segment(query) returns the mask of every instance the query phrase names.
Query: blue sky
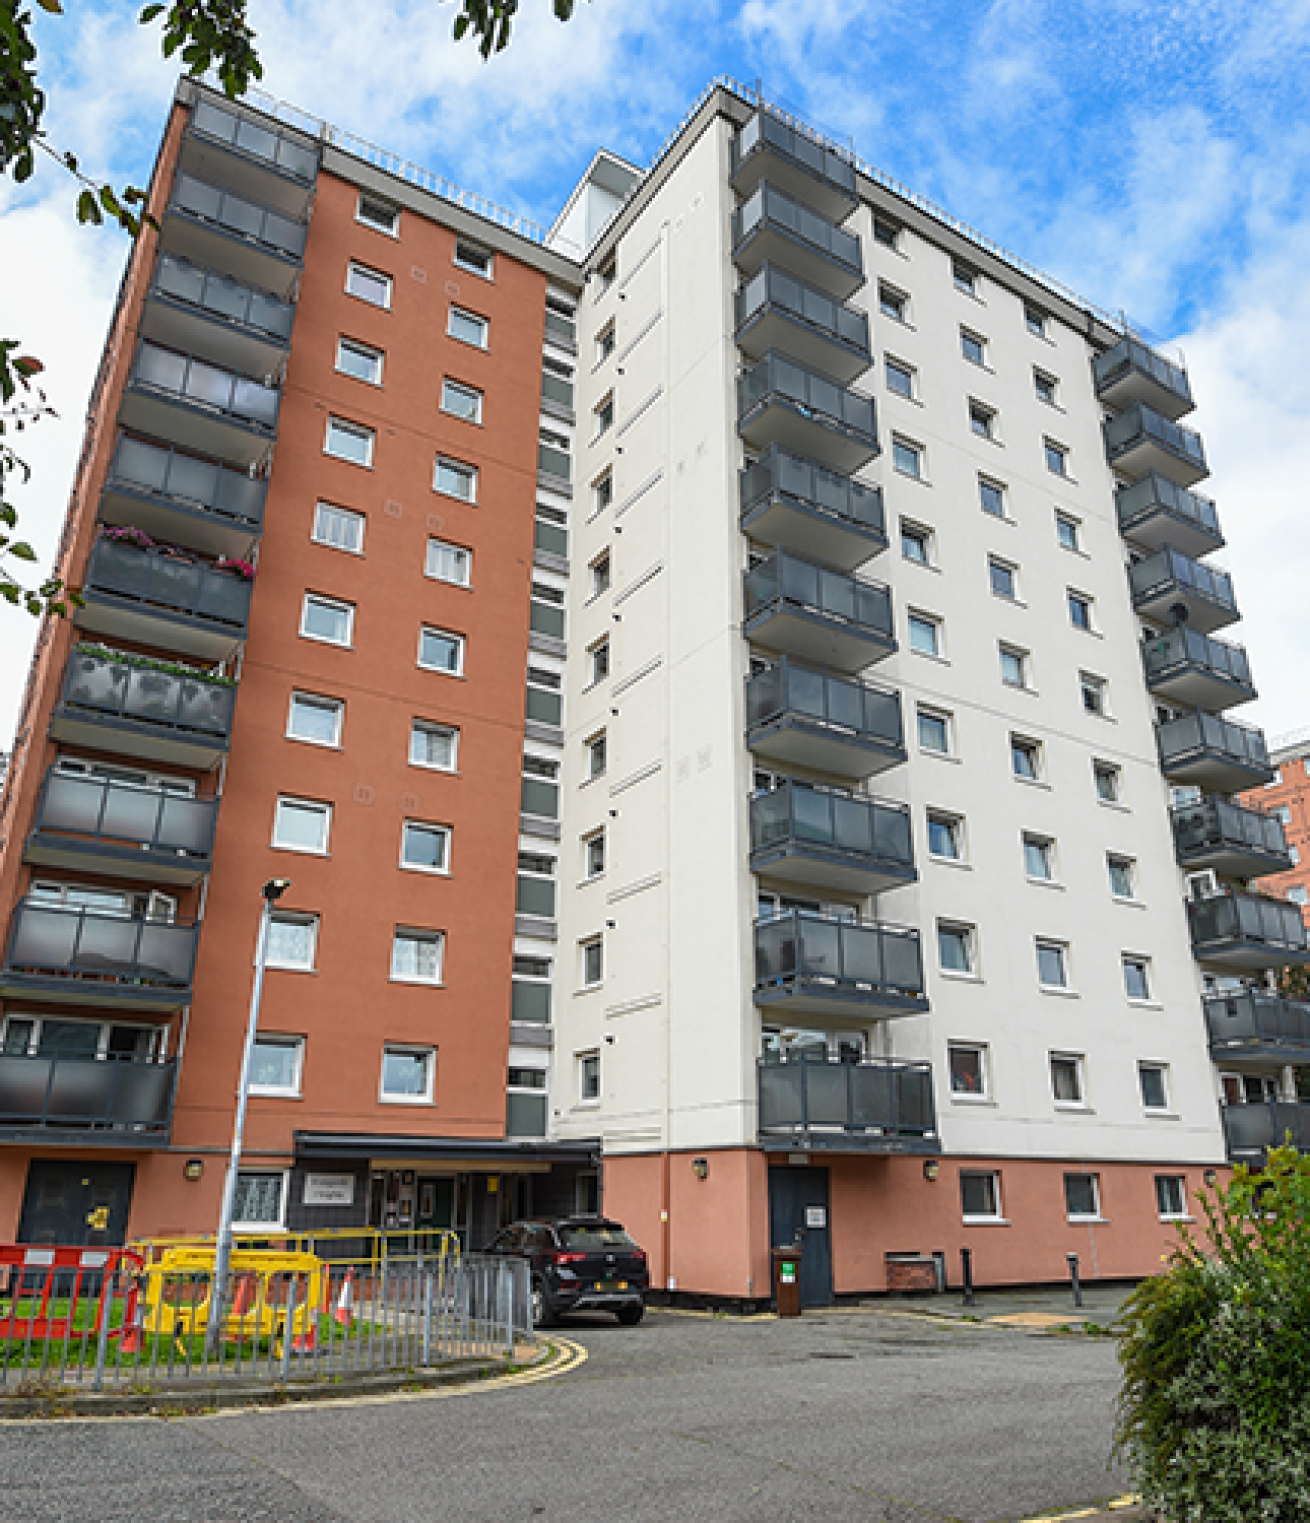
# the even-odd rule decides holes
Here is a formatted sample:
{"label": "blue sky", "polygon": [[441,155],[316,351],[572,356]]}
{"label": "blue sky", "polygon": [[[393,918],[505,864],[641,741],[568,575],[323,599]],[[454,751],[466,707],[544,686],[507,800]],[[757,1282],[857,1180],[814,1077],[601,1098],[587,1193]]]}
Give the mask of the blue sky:
{"label": "blue sky", "polygon": [[[753,82],[874,164],[1103,306],[1184,349],[1214,474],[1209,482],[1230,542],[1220,559],[1233,571],[1261,701],[1234,716],[1263,724],[1272,736],[1310,726],[1310,697],[1303,680],[1310,644],[1304,587],[1310,560],[1304,517],[1310,496],[1310,132],[1310,0],[916,0],[744,0],[581,0],[573,23],[555,23],[544,0],[527,0],[510,52],[486,64],[449,37],[453,6],[404,0],[251,0],[268,91],[534,218],[548,223],[600,144],[644,165],[715,74]],[[0,242],[9,312],[5,326],[48,364],[50,396],[62,416],[29,436],[37,482],[17,497],[27,531],[44,547],[55,542],[80,444],[80,422],[126,249],[119,235],[75,228],[70,182],[45,165],[27,188],[0,185]],[[52,134],[99,176],[145,183],[176,72],[158,56],[157,31],[136,26],[137,5],[66,3],[67,15],[38,23]],[[0,615],[0,746],[11,731],[32,631],[20,617]]]}

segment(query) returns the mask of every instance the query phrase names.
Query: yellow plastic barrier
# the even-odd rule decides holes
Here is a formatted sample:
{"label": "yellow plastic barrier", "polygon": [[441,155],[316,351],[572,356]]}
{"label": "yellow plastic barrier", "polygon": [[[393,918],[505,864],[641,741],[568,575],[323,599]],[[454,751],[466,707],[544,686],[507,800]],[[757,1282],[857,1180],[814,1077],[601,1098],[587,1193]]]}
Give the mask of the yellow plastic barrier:
{"label": "yellow plastic barrier", "polygon": [[[285,1337],[291,1281],[295,1277],[295,1308],[290,1318],[292,1338],[312,1343],[317,1327],[317,1316],[323,1308],[328,1265],[314,1254],[277,1249],[236,1249],[231,1253],[232,1301],[222,1327],[225,1341]],[[215,1257],[215,1246],[194,1244],[159,1247],[143,1272],[143,1332],[165,1336],[201,1335],[208,1328]]]}
{"label": "yellow plastic barrier", "polygon": [[[321,1243],[327,1248],[334,1243],[342,1242],[361,1245],[363,1251],[351,1254],[349,1259],[359,1270],[370,1265],[375,1271],[384,1259],[446,1257],[459,1261],[462,1249],[459,1234],[456,1230],[435,1228],[383,1229],[362,1226],[318,1229],[296,1232],[275,1230],[265,1233],[236,1234],[233,1239],[234,1248],[261,1251],[314,1254]],[[172,1237],[139,1240],[129,1245],[145,1257],[147,1264],[154,1263],[161,1253],[184,1247],[214,1247],[213,1235],[179,1235]],[[330,1251],[320,1256],[330,1260]]]}

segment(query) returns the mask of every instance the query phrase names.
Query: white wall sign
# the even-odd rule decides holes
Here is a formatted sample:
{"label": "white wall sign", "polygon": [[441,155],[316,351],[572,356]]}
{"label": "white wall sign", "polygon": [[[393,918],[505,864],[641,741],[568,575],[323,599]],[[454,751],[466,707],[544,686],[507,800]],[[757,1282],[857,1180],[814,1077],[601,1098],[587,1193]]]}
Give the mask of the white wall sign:
{"label": "white wall sign", "polygon": [[303,1201],[304,1205],[333,1206],[349,1206],[353,1204],[355,1189],[355,1176],[351,1174],[305,1174],[303,1186]]}
{"label": "white wall sign", "polygon": [[821,1229],[826,1228],[826,1208],[819,1206],[806,1206],[805,1211],[805,1224],[807,1229]]}

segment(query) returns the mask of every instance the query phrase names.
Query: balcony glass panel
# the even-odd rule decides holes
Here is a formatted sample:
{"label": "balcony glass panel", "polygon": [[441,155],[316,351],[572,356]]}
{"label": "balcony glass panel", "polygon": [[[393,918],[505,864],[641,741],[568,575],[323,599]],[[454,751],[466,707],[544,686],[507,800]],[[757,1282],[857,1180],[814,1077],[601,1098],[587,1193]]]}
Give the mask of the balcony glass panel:
{"label": "balcony glass panel", "polygon": [[795,981],[819,981],[835,993],[875,996],[880,993],[919,999],[924,991],[919,935],[916,930],[869,922],[840,920],[814,912],[791,911],[755,924],[756,980],[758,988]]}
{"label": "balcony glass panel", "polygon": [[1290,1132],[1292,1144],[1304,1152],[1310,1150],[1310,1102],[1279,1102],[1263,1104],[1232,1105],[1223,1107],[1223,1121],[1230,1157],[1250,1161],[1252,1157],[1262,1157],[1266,1150],[1283,1145]]}
{"label": "balcony glass panel", "polygon": [[1267,1048],[1270,1062],[1310,1062],[1310,1004],[1254,992],[1209,996],[1204,1002],[1212,1052],[1221,1054],[1227,1048]]}
{"label": "balcony glass panel", "polygon": [[832,570],[783,552],[756,565],[745,575],[745,610],[748,618],[775,605],[787,606],[830,620],[852,625],[874,636],[890,640],[893,635],[891,593],[886,585]]}
{"label": "balcony glass panel", "polygon": [[279,398],[278,389],[218,367],[196,358],[160,347],[144,339],[140,345],[132,374],[133,383],[227,415],[271,433],[275,425]]}
{"label": "balcony glass panel", "polygon": [[758,1060],[760,1139],[819,1147],[878,1146],[898,1138],[929,1143],[935,1139],[936,1125],[930,1066],[882,1059],[853,1064],[823,1057],[769,1055]]}
{"label": "balcony glass panel", "polygon": [[829,470],[815,463],[773,447],[740,474],[740,493],[743,512],[773,494],[790,498],[834,518],[843,519],[855,526],[885,537],[885,519],[881,489],[868,487],[846,475]]}
{"label": "balcony glass panel", "polygon": [[113,1056],[109,1058],[4,1054],[0,1056],[0,1127],[71,1127],[122,1132],[167,1134],[171,1118],[173,1089],[176,1066],[174,1059],[158,1061]]}
{"label": "balcony glass panel", "polygon": [[1144,641],[1142,648],[1148,685],[1160,682],[1187,667],[1199,668],[1242,687],[1253,687],[1249,664],[1244,648],[1200,633],[1186,626],[1178,626],[1157,637]]}
{"label": "balcony glass panel", "polygon": [[192,121],[194,129],[245,154],[263,161],[306,183],[314,181],[318,166],[318,153],[298,139],[256,123],[202,98],[195,105]]}
{"label": "balcony glass panel", "polygon": [[837,153],[765,110],[760,110],[741,129],[734,143],[734,168],[753,153],[768,148],[794,161],[808,173],[827,181],[853,198],[856,194],[854,167]]}
{"label": "balcony glass panel", "polygon": [[863,435],[876,447],[875,409],[873,399],[842,386],[828,377],[807,369],[777,352],[770,352],[738,379],[739,416],[743,418],[762,403],[778,400],[789,403],[810,415],[816,415],[836,426]]}
{"label": "balcony glass panel", "polygon": [[[1139,481],[1118,489],[1116,496],[1119,527],[1124,534],[1138,538],[1144,531],[1144,527],[1153,517],[1162,516],[1182,527],[1183,533],[1203,538],[1208,549],[1217,548],[1224,543],[1215,505],[1210,499],[1180,486],[1155,472],[1150,472]],[[1167,539],[1170,531],[1167,525],[1156,536]],[[1182,536],[1174,529],[1175,541]],[[1197,544],[1196,553],[1205,553]]]}
{"label": "balcony glass panel", "polygon": [[242,282],[206,270],[184,259],[164,253],[159,256],[153,287],[159,293],[202,310],[216,317],[255,329],[278,340],[289,341],[294,317],[294,306]]}
{"label": "balcony glass panel", "polygon": [[1191,406],[1192,398],[1187,372],[1133,336],[1127,336],[1109,350],[1096,356],[1093,361],[1094,381],[1099,396],[1135,371]]}
{"label": "balcony glass panel", "polygon": [[107,480],[107,488],[159,496],[212,513],[257,531],[262,523],[267,482],[214,461],[188,454],[169,447],[125,435],[120,437]]}
{"label": "balcony glass panel", "polygon": [[901,708],[897,693],[796,665],[784,658],[773,666],[752,674],[747,683],[747,717],[750,728],[790,714],[811,722],[895,746],[902,744]]}
{"label": "balcony glass panel", "polygon": [[908,808],[901,804],[848,795],[788,781],[778,788],[753,795],[750,801],[750,829],[752,853],[793,844],[802,848],[807,846],[845,855],[862,857],[913,871],[913,855]]}
{"label": "balcony glass panel", "polygon": [[1303,953],[1307,948],[1306,928],[1298,907],[1284,900],[1237,890],[1228,890],[1222,893],[1188,901],[1187,908],[1193,946],[1199,953],[1208,947],[1238,942],[1285,950],[1289,955]]}
{"label": "balcony glass panel", "polygon": [[1108,458],[1113,463],[1128,452],[1148,442],[1156,445],[1169,454],[1183,461],[1203,475],[1207,472],[1203,442],[1196,432],[1170,420],[1151,408],[1141,404],[1134,404],[1105,423],[1104,430]]}
{"label": "balcony glass panel", "polygon": [[765,227],[770,226],[790,235],[814,251],[842,265],[862,279],[863,269],[859,238],[839,227],[829,219],[765,182],[733,214],[733,244],[736,249],[751,236]]}
{"label": "balcony glass panel", "polygon": [[20,901],[14,911],[5,971],[104,981],[113,985],[150,986],[162,992],[186,990],[190,985],[199,928],[195,923],[140,920],[75,907]]}
{"label": "balcony glass panel", "polygon": [[1231,577],[1225,572],[1208,566],[1172,549],[1164,549],[1131,565],[1129,569],[1130,586],[1136,603],[1152,601],[1176,589],[1184,593],[1192,593],[1227,610],[1236,618],[1237,612]]}
{"label": "balcony glass panel", "polygon": [[175,182],[171,207],[198,219],[297,260],[302,258],[307,236],[307,226],[276,211],[205,183],[189,175],[179,174]]}
{"label": "balcony glass panel", "polygon": [[736,324],[739,329],[770,306],[777,308],[811,327],[860,351],[867,356],[869,351],[869,328],[866,314],[844,304],[774,266],[766,264],[735,294]]}
{"label": "balcony glass panel", "polygon": [[46,778],[34,821],[35,830],[79,836],[98,843],[128,846],[175,855],[206,858],[210,853],[217,810],[217,799],[200,798],[100,779],[52,772]]}
{"label": "balcony glass panel", "polygon": [[1175,806],[1171,812],[1176,849],[1180,856],[1219,847],[1229,847],[1281,858],[1287,855],[1284,830],[1280,821],[1260,811],[1239,806],[1222,799],[1207,798],[1193,804]]}
{"label": "balcony glass panel", "polygon": [[1254,775],[1233,785],[1232,791],[1272,777],[1264,735],[1259,729],[1238,724],[1214,714],[1197,712],[1181,716],[1157,727],[1157,744],[1163,770],[1168,774],[1207,757],[1216,758]]}
{"label": "balcony glass panel", "polygon": [[125,654],[77,645],[70,656],[63,696],[64,707],[135,721],[142,724],[223,737],[230,731],[235,693],[234,685],[166,671]]}
{"label": "balcony glass panel", "polygon": [[237,573],[219,569],[173,552],[143,549],[126,541],[103,537],[95,544],[84,579],[87,592],[102,593],[240,632],[246,628],[254,583]]}

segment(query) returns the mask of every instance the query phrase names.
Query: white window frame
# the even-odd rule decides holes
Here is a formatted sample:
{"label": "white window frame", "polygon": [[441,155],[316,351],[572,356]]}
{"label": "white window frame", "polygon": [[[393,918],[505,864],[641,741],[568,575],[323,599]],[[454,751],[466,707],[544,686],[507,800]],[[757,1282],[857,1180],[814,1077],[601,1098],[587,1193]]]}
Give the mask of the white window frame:
{"label": "white window frame", "polygon": [[[1055,516],[1057,535],[1057,545],[1070,553],[1082,554],[1081,535],[1081,520],[1066,512],[1057,509]],[[1065,536],[1066,529],[1073,543],[1067,543]]]}
{"label": "white window frame", "polygon": [[[1075,588],[1066,588],[1066,598],[1071,627],[1084,633],[1093,634],[1097,632],[1095,616],[1095,598]],[[1085,613],[1085,622],[1080,623],[1075,613],[1075,605],[1081,606]]]}
{"label": "white window frame", "polygon": [[[375,308],[390,311],[394,292],[393,276],[355,260],[348,261],[344,290],[346,294]],[[351,281],[355,273],[380,281],[384,289],[384,297],[381,301],[352,288]]]}
{"label": "white window frame", "polygon": [[[411,722],[410,743],[407,764],[429,770],[453,774],[458,771],[458,753],[460,734],[459,727],[414,717]],[[414,740],[419,731],[425,734],[441,733],[450,737],[451,743],[449,765],[416,759],[414,753]]]}
{"label": "white window frame", "polygon": [[[1136,859],[1119,853],[1108,852],[1106,856],[1107,872],[1112,898],[1120,902],[1137,902],[1137,868]],[[1115,883],[1115,867],[1126,869],[1127,891],[1122,893]]]}
{"label": "white window frame", "polygon": [[612,468],[606,468],[593,480],[592,487],[593,500],[592,509],[593,514],[603,511],[612,505],[614,494],[614,484]]}
{"label": "white window frame", "polygon": [[[1011,774],[1018,782],[1030,784],[1040,784],[1044,782],[1044,752],[1042,742],[1032,737],[1013,731],[1009,737],[1011,760]],[[1019,772],[1015,766],[1015,754],[1021,749],[1032,757],[1033,769],[1033,776]]]}
{"label": "white window frame", "polygon": [[1024,320],[1027,331],[1035,336],[1045,339],[1047,335],[1046,329],[1048,320],[1044,314],[1030,304],[1024,303]]}
{"label": "white window frame", "polygon": [[[1003,1206],[1001,1190],[1001,1174],[999,1170],[962,1169],[959,1176],[961,1181],[961,1215],[964,1225],[1004,1224],[1006,1220],[1003,1214]],[[992,1193],[994,1205],[994,1213],[967,1213],[964,1208],[963,1180],[967,1178],[990,1178],[992,1182]]]}
{"label": "white window frame", "polygon": [[910,295],[888,282],[880,280],[877,285],[877,303],[879,314],[909,327],[910,321]]}
{"label": "white window frame", "polygon": [[616,413],[614,392],[612,389],[595,404],[592,410],[593,420],[592,442],[598,440],[610,431],[614,427]]}
{"label": "white window frame", "polygon": [[[1053,1103],[1056,1109],[1085,1111],[1089,1109],[1087,1091],[1085,1057],[1081,1054],[1057,1051],[1048,1054],[1048,1068]],[[1075,1099],[1060,1098],[1057,1091],[1056,1076],[1056,1064],[1071,1065],[1076,1081],[1077,1095]]]}
{"label": "white window frame", "polygon": [[[482,425],[484,394],[482,390],[448,376],[443,376],[442,383],[440,409],[444,414],[474,425]],[[462,411],[447,404],[451,394],[457,394],[473,403],[471,412]]]}
{"label": "white window frame", "polygon": [[[278,1216],[275,1221],[263,1221],[253,1222],[236,1219],[232,1222],[233,1229],[246,1234],[267,1233],[271,1230],[278,1230],[285,1226],[289,1187],[290,1169],[266,1169],[244,1168],[238,1170],[238,1184],[242,1176],[278,1176],[280,1180]],[[234,1210],[236,1202],[234,1198]]]}
{"label": "white window frame", "polygon": [[[917,704],[916,709],[916,745],[922,754],[943,757],[954,757],[953,715],[949,712],[930,705]],[[945,749],[941,750],[924,745],[919,721],[921,717],[940,721],[944,729]]]}
{"label": "white window frame", "polygon": [[[1138,1060],[1139,1097],[1144,1112],[1150,1115],[1172,1114],[1172,1092],[1169,1065],[1163,1062]],[[1158,1105],[1147,1104],[1142,1082],[1142,1074],[1147,1071],[1160,1073],[1163,1092],[1163,1102]]]}
{"label": "white window frame", "polygon": [[[458,633],[433,626],[421,625],[418,646],[417,664],[420,669],[451,677],[463,677],[465,667],[466,637]],[[426,662],[423,657],[424,637],[428,634],[453,640],[456,644],[458,659],[455,667],[433,665]]]}
{"label": "white window frame", "polygon": [[[1066,1220],[1071,1223],[1086,1222],[1101,1222],[1105,1220],[1102,1214],[1102,1204],[1099,1172],[1076,1170],[1067,1172],[1064,1177]],[[1092,1213],[1074,1212],[1069,1208],[1067,1183],[1070,1178],[1090,1179],[1092,1185],[1093,1209]]]}
{"label": "white window frame", "polygon": [[[587,758],[587,774],[584,781],[589,782],[605,776],[608,768],[608,743],[607,732],[603,729],[589,736],[584,742]],[[599,756],[601,763],[599,767],[595,764]]]}
{"label": "white window frame", "polygon": [[[998,643],[1001,679],[1004,686],[1024,691],[1032,691],[1031,674],[1031,656],[1029,651],[1003,641]],[[1017,677],[1007,674],[1007,659],[1017,673]]]}
{"label": "white window frame", "polygon": [[968,415],[971,434],[989,442],[998,442],[998,421],[999,415],[997,409],[975,398],[969,398],[967,404]]}
{"label": "white window frame", "polygon": [[[607,845],[605,828],[601,827],[588,833],[582,838],[583,872],[583,881],[593,881],[604,876],[606,868],[605,859]],[[594,860],[597,849],[599,853],[599,864]]]}
{"label": "white window frame", "polygon": [[[365,514],[327,501],[320,500],[316,503],[310,538],[312,543],[349,554],[362,555],[367,518]],[[321,516],[325,514],[341,514],[345,519],[358,527],[358,545],[342,544],[320,533],[320,525],[328,521]]]}
{"label": "white window frame", "polygon": [[[987,339],[968,327],[961,325],[959,331],[961,356],[966,362],[987,370]],[[977,346],[978,352],[977,358],[969,353],[967,346],[970,343]]]}
{"label": "white window frame", "polygon": [[[935,928],[936,932],[938,972],[943,978],[977,980],[979,976],[978,941],[976,926],[965,922],[948,919],[937,919]],[[964,968],[946,967],[942,957],[942,932],[957,934],[961,937],[965,960]]]}
{"label": "white window frame", "polygon": [[[385,352],[362,342],[342,335],[338,337],[335,364],[336,372],[352,379],[381,388],[383,383]],[[343,351],[352,351],[357,355],[376,363],[376,374],[362,375],[343,366]]]}
{"label": "white window frame", "polygon": [[[456,341],[485,352],[489,349],[489,319],[452,303],[448,311],[447,336]],[[455,331],[456,318],[464,319],[477,326],[480,336],[476,340]]]}
{"label": "white window frame", "polygon": [[1058,379],[1039,367],[1033,367],[1034,390],[1036,399],[1050,406],[1059,408],[1058,395]]}
{"label": "white window frame", "polygon": [[[1188,1210],[1186,1174],[1156,1174],[1154,1178],[1154,1184],[1158,1217],[1163,1222],[1193,1220]],[[1177,1209],[1167,1208],[1162,1198],[1161,1183],[1166,1180],[1178,1186],[1179,1200]]]}
{"label": "white window frame", "polygon": [[957,290],[972,297],[978,298],[979,273],[969,266],[958,259],[952,258],[952,283]]}
{"label": "white window frame", "polygon": [[[932,860],[958,865],[965,864],[967,857],[964,816],[949,811],[930,807],[925,811],[927,854]],[[933,824],[944,826],[955,849],[953,854],[943,854],[933,849]]]}
{"label": "white window frame", "polygon": [[[429,1045],[385,1042],[382,1048],[382,1060],[380,1064],[378,1098],[379,1104],[418,1105],[434,1105],[437,1048]],[[391,1053],[410,1056],[422,1056],[425,1060],[425,1088],[422,1095],[388,1093],[385,1087],[386,1057]]]}
{"label": "white window frame", "polygon": [[266,967],[272,970],[299,972],[316,972],[317,943],[319,928],[319,916],[314,913],[274,909],[270,917],[271,926],[282,925],[295,925],[308,928],[310,933],[308,959],[302,963],[285,960],[275,960],[271,935],[266,950]]}
{"label": "white window frame", "polygon": [[270,1032],[258,1031],[255,1038],[256,1050],[261,1042],[267,1045],[290,1048],[294,1053],[294,1071],[291,1085],[276,1085],[260,1084],[252,1076],[249,1085],[249,1093],[254,1096],[291,1097],[299,1098],[301,1094],[305,1046],[305,1037]]}
{"label": "white window frame", "polygon": [[[478,500],[478,471],[476,467],[450,457],[438,455],[434,462],[432,491],[467,504],[476,504]],[[468,492],[461,492],[442,484],[441,474],[444,469],[457,479],[468,484]]]}
{"label": "white window frame", "polygon": [[[393,930],[393,937],[389,967],[389,982],[430,987],[439,987],[443,984],[444,958],[446,936],[444,932],[408,926],[396,926]],[[418,974],[396,972],[396,945],[403,940],[435,944],[436,953],[436,968],[434,977],[425,977]]]}
{"label": "white window frame", "polygon": [[[1014,563],[996,555],[988,555],[989,590],[993,596],[1015,603],[1020,602],[1018,577],[1019,567]],[[1008,577],[1010,585],[1008,592],[998,588],[993,573],[996,569],[1002,572]],[[1001,641],[1001,649],[1006,648],[1006,643]]]}
{"label": "white window frame", "polygon": [[[900,475],[921,482],[927,481],[926,452],[923,446],[914,440],[894,433],[892,437],[892,467]],[[913,470],[902,463],[900,452],[913,461]]]}
{"label": "white window frame", "polygon": [[[345,712],[345,701],[328,696],[295,689],[291,693],[289,699],[285,738],[301,743],[332,749],[341,749]],[[292,726],[298,701],[322,709],[331,708],[336,718],[335,737],[331,740],[324,740],[296,733]]]}
{"label": "white window frame", "polygon": [[[917,521],[902,517],[899,521],[899,528],[902,560],[931,569],[935,564],[934,548],[934,532],[930,527]],[[918,544],[923,553],[922,558],[906,553],[905,547],[907,539],[912,543]]]}
{"label": "white window frame", "polygon": [[[331,831],[333,816],[333,805],[324,801],[307,799],[296,796],[279,794],[276,799],[273,826],[270,841],[271,848],[301,854],[325,857],[330,855]],[[310,847],[285,843],[278,840],[279,815],[283,804],[317,812],[324,821],[323,842],[322,847]]]}
{"label": "white window frame", "polygon": [[[1025,875],[1029,882],[1045,885],[1052,885],[1058,883],[1055,844],[1054,838],[1025,830],[1021,835]],[[1030,847],[1040,854],[1043,864],[1047,870],[1044,874],[1036,874],[1030,869],[1029,852]]]}
{"label": "white window frame", "polygon": [[[884,385],[889,392],[905,400],[914,401],[917,396],[917,372],[914,366],[894,356],[884,355]],[[905,390],[893,384],[892,379],[893,372],[905,381]]]}
{"label": "white window frame", "polygon": [[[947,1042],[947,1090],[952,1103],[974,1104],[991,1102],[990,1048],[986,1043],[958,1040]],[[977,1092],[955,1087],[952,1065],[952,1055],[957,1052],[978,1054],[978,1069],[981,1087]]]}
{"label": "white window frame", "polygon": [[615,351],[617,341],[616,332],[616,322],[613,318],[604,325],[596,335],[595,346],[595,359],[594,364],[598,366],[610,358]]}
{"label": "white window frame", "polygon": [[[1091,717],[1104,718],[1112,717],[1109,697],[1109,683],[1107,679],[1096,674],[1080,670],[1079,675],[1079,692],[1082,711]],[[1088,694],[1095,696],[1096,703],[1094,707],[1088,704]]]}
{"label": "white window frame", "polygon": [[[379,198],[361,190],[358,198],[355,217],[356,222],[384,235],[398,240],[401,215],[400,209],[390,206]],[[371,203],[374,207],[391,213],[391,221],[385,224],[368,216],[365,211],[365,202]]]}
{"label": "white window frame", "polygon": [[[1125,997],[1131,1004],[1153,1004],[1151,959],[1138,954],[1124,953],[1121,957],[1121,969],[1123,977]],[[1129,966],[1140,968],[1143,976],[1144,994],[1133,994],[1128,990],[1127,973]]]}
{"label": "white window frame", "polygon": [[[945,661],[944,621],[940,616],[919,608],[913,607],[907,609],[907,649],[914,654]],[[925,630],[932,630],[932,650],[926,650],[914,642],[916,627]]]}
{"label": "white window frame", "polygon": [[[594,687],[610,679],[612,671],[611,660],[612,655],[609,637],[605,636],[587,648],[588,687]],[[605,668],[604,672],[598,671],[598,662],[603,662]]]}
{"label": "white window frame", "polygon": [[1068,446],[1046,436],[1043,441],[1045,463],[1049,472],[1063,479],[1071,479],[1070,460],[1071,453]]}
{"label": "white window frame", "polygon": [[[364,469],[373,469],[376,440],[375,430],[347,419],[329,414],[326,424],[323,451],[329,458]],[[366,445],[365,458],[360,460],[331,448],[334,430],[363,441]]]}
{"label": "white window frame", "polygon": [[588,568],[590,584],[589,601],[610,591],[612,583],[612,557],[608,547],[591,561]]}
{"label": "white window frame", "polygon": [[[456,236],[452,256],[452,262],[455,267],[490,282],[494,282],[494,252],[484,249],[473,241]],[[485,264],[479,262],[477,258],[470,259],[464,254],[465,249],[476,256],[480,255],[485,260]]]}
{"label": "white window frame", "polygon": [[[576,1068],[577,1104],[580,1107],[598,1107],[602,1100],[601,1055],[598,1047],[575,1054]],[[589,1082],[589,1074],[594,1074],[595,1094],[588,1094]]]}
{"label": "white window frame", "polygon": [[[979,507],[988,517],[1001,521],[1010,521],[1007,502],[1007,489],[1005,485],[994,478],[980,473],[977,478],[979,487]],[[985,494],[988,489],[996,493],[1000,502],[1000,512],[994,512],[986,505]]]}
{"label": "white window frame", "polygon": [[[427,578],[449,585],[466,588],[471,587],[471,573],[473,554],[472,549],[430,535],[426,541],[424,573]],[[455,552],[456,557],[463,557],[462,563],[465,574],[462,579],[456,576],[447,576],[434,569],[432,563],[434,550],[438,552],[447,551]]]}
{"label": "white window frame", "polygon": [[[1038,986],[1041,991],[1068,994],[1074,991],[1071,964],[1070,943],[1055,938],[1038,936],[1034,941]],[[1047,981],[1042,966],[1042,955],[1044,951],[1057,953],[1063,981],[1057,983]]]}
{"label": "white window frame", "polygon": [[[453,839],[453,833],[450,826],[433,822],[406,818],[402,822],[401,842],[398,865],[402,871],[423,873],[432,876],[450,876]],[[434,866],[408,861],[405,856],[410,830],[439,838],[443,841],[442,865]]]}
{"label": "white window frame", "polygon": [[[301,638],[345,649],[353,649],[353,634],[356,605],[324,595],[306,591],[303,597],[300,626],[298,633]],[[337,611],[344,611],[346,615],[346,632],[343,641],[306,630],[306,619],[311,603],[331,608]]]}
{"label": "white window frame", "polygon": [[[578,944],[578,967],[579,989],[584,990],[600,989],[604,983],[604,937],[598,934],[582,938]],[[599,977],[591,979],[589,975],[588,960],[590,952],[598,949],[600,959]]]}
{"label": "white window frame", "polygon": [[[1123,769],[1116,764],[1093,758],[1093,769],[1094,791],[1098,802],[1114,806],[1122,806],[1122,795]],[[1112,796],[1108,797],[1102,792],[1101,781],[1103,777],[1112,781]]]}

